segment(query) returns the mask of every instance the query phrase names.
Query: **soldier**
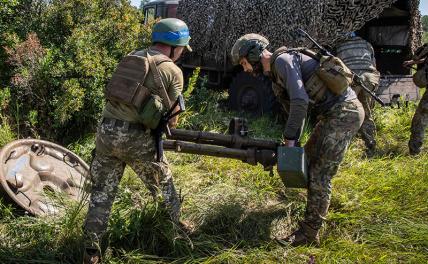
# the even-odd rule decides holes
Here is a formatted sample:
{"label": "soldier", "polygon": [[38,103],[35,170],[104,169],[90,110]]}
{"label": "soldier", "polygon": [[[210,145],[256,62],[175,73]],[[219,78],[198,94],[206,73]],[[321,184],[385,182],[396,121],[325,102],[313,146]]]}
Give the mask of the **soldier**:
{"label": "soldier", "polygon": [[355,135],[363,122],[364,110],[354,91],[347,84],[340,95],[336,95],[319,79],[315,73],[319,65],[318,61],[300,52],[282,48],[272,53],[266,49],[269,43],[267,39],[257,34],[247,34],[238,39],[232,48],[231,53],[233,63],[242,65],[244,70],[255,75],[263,73],[271,78],[276,85],[275,93],[281,103],[286,106],[289,100],[289,114],[284,131],[285,145],[291,147],[297,146],[302,127],[309,105],[312,105],[317,112],[318,121],[305,147],[306,155],[309,163],[309,179],[306,212],[304,220],[300,224],[298,229],[288,237],[278,239],[287,242],[294,246],[309,244],[319,244],[319,231],[326,216],[331,196],[331,179],[335,175],[353,136]]}
{"label": "soldier", "polygon": [[[374,92],[378,89],[379,84],[380,74],[376,68],[376,62],[372,45],[362,38],[358,36],[353,32],[350,37],[350,38],[343,42],[336,48],[337,56],[354,72],[360,76],[367,88]],[[363,91],[362,87],[353,85],[352,87],[357,95],[364,108],[365,114],[364,121],[359,131],[359,134],[365,143],[366,149],[366,155],[369,157],[373,156],[376,145],[375,134],[376,136],[376,127],[372,115],[373,102],[371,96],[367,93]]]}
{"label": "soldier", "polygon": [[[179,224],[180,201],[173,183],[173,178],[166,159],[164,158],[158,163],[155,158],[156,154],[154,140],[149,129],[143,125],[143,118],[141,112],[137,107],[114,100],[109,99],[106,92],[107,102],[103,112],[103,117],[97,131],[95,155],[91,164],[92,186],[89,208],[84,225],[85,240],[84,263],[99,263],[101,256],[100,243],[104,237],[111,209],[125,166],[129,165],[143,181],[155,199],[163,198],[159,201],[165,207],[174,223]],[[134,56],[141,56],[143,62],[145,57],[150,62],[154,62],[156,70],[147,70],[145,79],[142,87],[146,87],[151,91],[156,91],[163,84],[164,90],[169,98],[162,98],[162,104],[166,104],[166,100],[175,100],[183,90],[183,73],[174,63],[181,55],[185,47],[191,51],[188,45],[190,37],[188,27],[183,21],[174,18],[162,19],[154,25],[152,35],[152,45],[146,50],[139,50],[130,54]],[[120,70],[124,73],[140,73],[141,69],[123,68],[120,63],[116,71]],[[177,124],[178,118],[173,118],[168,125],[173,127]],[[117,83],[116,89],[127,83]]]}
{"label": "soldier", "polygon": [[[413,117],[411,127],[411,134],[410,139],[408,143],[409,149],[409,153],[412,155],[416,155],[420,153],[423,142],[426,129],[428,125],[428,90],[427,88],[424,94],[421,99]],[[403,62],[403,66],[408,67],[417,64],[417,71],[414,76],[413,79],[416,85],[420,87],[426,87],[428,78],[428,44],[424,44],[424,45],[418,48],[415,53],[411,60]]]}

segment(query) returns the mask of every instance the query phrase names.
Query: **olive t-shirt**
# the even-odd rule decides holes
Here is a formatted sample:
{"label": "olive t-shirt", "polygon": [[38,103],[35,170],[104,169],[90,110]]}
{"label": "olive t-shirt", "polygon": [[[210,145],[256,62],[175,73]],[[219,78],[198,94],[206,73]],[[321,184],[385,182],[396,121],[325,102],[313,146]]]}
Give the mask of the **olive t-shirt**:
{"label": "olive t-shirt", "polygon": [[[170,101],[174,102],[181,93],[183,89],[183,75],[181,69],[177,66],[170,60],[166,56],[155,50],[149,49],[149,54],[154,58],[155,62],[164,61],[157,65],[161,78],[163,84],[168,94]],[[103,112],[103,117],[117,119],[126,121],[131,122],[141,122],[139,114],[136,108],[128,105],[117,102],[107,101],[106,105]],[[147,75],[143,85],[151,90],[154,90],[156,86],[154,80],[154,76],[150,70]],[[135,55],[144,54],[144,51],[140,51]]]}

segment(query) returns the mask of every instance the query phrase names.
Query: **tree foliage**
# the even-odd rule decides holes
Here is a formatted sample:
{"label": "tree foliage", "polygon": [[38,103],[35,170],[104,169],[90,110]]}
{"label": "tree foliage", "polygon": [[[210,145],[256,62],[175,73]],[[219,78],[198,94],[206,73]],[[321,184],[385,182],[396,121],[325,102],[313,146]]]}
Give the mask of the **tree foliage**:
{"label": "tree foliage", "polygon": [[424,16],[422,16],[422,22],[423,30],[424,32],[428,32],[428,16],[426,15]]}
{"label": "tree foliage", "polygon": [[0,57],[0,70],[4,69],[0,76],[0,87],[6,87],[11,91],[8,106],[4,107],[13,118],[15,126],[20,128],[21,136],[38,136],[59,141],[65,141],[94,129],[103,107],[103,89],[120,58],[134,49],[148,45],[150,29],[142,24],[142,12],[125,0],[56,0],[50,1],[38,0],[2,0],[1,5],[7,7],[1,11],[0,27],[2,31]]}

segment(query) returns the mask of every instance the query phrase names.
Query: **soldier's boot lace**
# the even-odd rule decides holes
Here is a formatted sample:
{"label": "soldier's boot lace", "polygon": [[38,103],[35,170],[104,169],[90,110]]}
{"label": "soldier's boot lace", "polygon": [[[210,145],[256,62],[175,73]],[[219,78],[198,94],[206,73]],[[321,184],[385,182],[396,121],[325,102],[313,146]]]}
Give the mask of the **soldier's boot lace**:
{"label": "soldier's boot lace", "polygon": [[277,238],[277,241],[281,244],[286,245],[290,245],[294,247],[306,245],[313,245],[318,247],[320,243],[319,238],[319,234],[318,230],[314,229],[310,226],[307,224],[303,222],[300,223],[300,228],[292,233],[292,234],[284,238]]}
{"label": "soldier's boot lace", "polygon": [[83,260],[83,264],[100,264],[101,262],[101,255],[98,249],[90,248],[85,248],[84,251]]}

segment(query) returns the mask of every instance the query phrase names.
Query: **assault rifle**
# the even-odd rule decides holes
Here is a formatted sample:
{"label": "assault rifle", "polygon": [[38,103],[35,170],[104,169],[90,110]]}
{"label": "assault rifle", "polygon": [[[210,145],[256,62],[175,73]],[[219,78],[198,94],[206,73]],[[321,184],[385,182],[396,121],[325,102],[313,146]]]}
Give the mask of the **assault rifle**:
{"label": "assault rifle", "polygon": [[[362,87],[365,92],[366,92],[380,104],[381,106],[385,106],[385,103],[373,92],[369,89],[367,88],[362,79],[359,75],[354,72],[352,72],[353,76],[353,82],[358,85]],[[319,50],[320,54],[324,56],[335,56],[323,47],[312,38],[307,32],[302,29],[297,29],[297,33],[301,36],[305,37],[311,41]]]}
{"label": "assault rifle", "polygon": [[[168,124],[170,120],[181,113],[185,111],[185,106],[184,101],[182,95],[179,95],[175,102],[174,103],[168,111],[163,115],[162,116],[157,127],[152,131],[155,139],[156,153],[156,158],[157,162],[161,161],[163,157],[163,134],[166,132],[167,135],[171,135],[171,132]],[[178,105],[180,107],[179,108],[176,112],[175,109]]]}

